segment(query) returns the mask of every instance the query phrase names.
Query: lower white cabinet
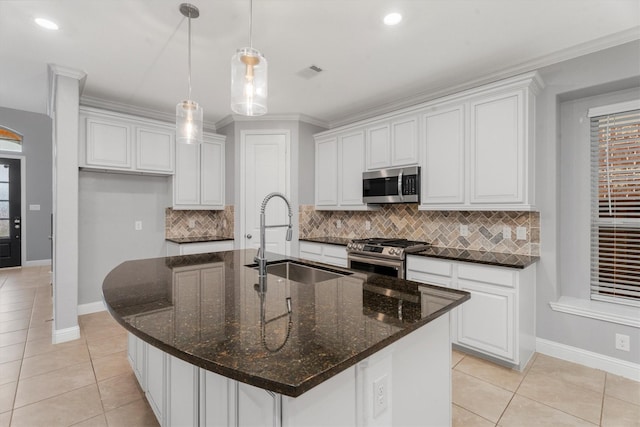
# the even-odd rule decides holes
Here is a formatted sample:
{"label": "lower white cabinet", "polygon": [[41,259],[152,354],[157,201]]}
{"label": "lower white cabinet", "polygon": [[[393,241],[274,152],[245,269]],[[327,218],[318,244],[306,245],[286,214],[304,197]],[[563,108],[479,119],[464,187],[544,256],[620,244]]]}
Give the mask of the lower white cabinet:
{"label": "lower white cabinet", "polygon": [[204,242],[186,243],[182,243],[180,244],[167,241],[167,256],[187,255],[192,254],[215,252],[234,250],[234,240],[225,240],[223,241]]}
{"label": "lower white cabinet", "polygon": [[156,417],[163,426],[166,413],[165,388],[167,384],[166,377],[166,353],[153,346],[143,343],[145,357],[145,361],[144,365],[146,381],[145,395]]}
{"label": "lower white cabinet", "polygon": [[306,259],[312,261],[343,267],[347,267],[347,257],[346,246],[302,241],[299,244],[299,258]]}
{"label": "lower white cabinet", "polygon": [[508,363],[521,370],[526,366],[535,349],[535,265],[522,269],[440,260],[416,256],[407,256],[407,279],[425,283],[430,283],[466,291],[471,294],[471,299],[452,311],[452,342],[460,346]]}

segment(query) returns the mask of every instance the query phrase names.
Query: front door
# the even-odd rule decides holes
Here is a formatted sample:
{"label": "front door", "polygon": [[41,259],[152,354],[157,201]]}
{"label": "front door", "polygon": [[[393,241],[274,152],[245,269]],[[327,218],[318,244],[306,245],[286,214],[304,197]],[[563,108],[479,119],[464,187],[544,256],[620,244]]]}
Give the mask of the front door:
{"label": "front door", "polygon": [[[288,192],[288,168],[287,151],[289,136],[288,131],[242,131],[241,138],[244,151],[243,162],[244,202],[242,206],[243,229],[244,235],[242,248],[257,248],[260,244],[260,212],[262,202],[266,195],[272,192],[279,192],[290,198]],[[269,203],[266,210],[266,225],[273,225],[288,224],[289,217],[285,202],[279,198],[272,198]],[[288,247],[285,240],[286,228],[272,228],[266,230],[266,251],[287,255]]]}
{"label": "front door", "polygon": [[10,267],[21,266],[21,182],[20,159],[14,159],[0,158],[0,267]]}

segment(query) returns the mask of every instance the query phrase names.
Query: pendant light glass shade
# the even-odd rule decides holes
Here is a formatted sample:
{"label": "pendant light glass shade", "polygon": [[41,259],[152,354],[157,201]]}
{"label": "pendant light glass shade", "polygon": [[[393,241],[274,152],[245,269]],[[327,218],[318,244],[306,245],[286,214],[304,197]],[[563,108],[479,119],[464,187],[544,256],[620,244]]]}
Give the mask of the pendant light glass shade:
{"label": "pendant light glass shade", "polygon": [[192,144],[197,144],[202,142],[203,134],[203,110],[197,102],[191,100],[191,19],[199,17],[199,9],[190,3],[182,3],[179,8],[182,15],[188,18],[188,99],[178,103],[176,107],[176,139],[177,143]]}
{"label": "pendant light glass shade", "polygon": [[195,144],[202,142],[203,122],[203,110],[198,103],[190,100],[185,100],[178,103],[176,107],[176,140],[178,143]]}
{"label": "pendant light glass shade", "polygon": [[235,113],[247,116],[259,116],[267,113],[267,73],[268,65],[267,61],[259,51],[250,47],[246,47],[237,50],[236,54],[232,57],[231,66],[231,109]]}

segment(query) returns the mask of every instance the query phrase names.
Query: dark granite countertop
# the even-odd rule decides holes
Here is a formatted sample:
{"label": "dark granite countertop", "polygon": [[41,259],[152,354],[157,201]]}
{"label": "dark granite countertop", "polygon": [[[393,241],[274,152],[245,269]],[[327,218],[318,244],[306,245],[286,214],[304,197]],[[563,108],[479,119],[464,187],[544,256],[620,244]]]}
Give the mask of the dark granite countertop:
{"label": "dark granite countertop", "polygon": [[[376,275],[335,268],[330,269],[352,274],[312,284],[301,283],[268,274],[265,293],[259,292],[257,270],[246,266],[253,263],[255,249],[130,261],[121,264],[109,273],[103,282],[103,293],[106,306],[116,320],[139,338],[168,353],[195,365],[230,378],[281,394],[296,397],[451,310],[471,297],[467,292]],[[284,260],[280,255],[268,254],[270,264]],[[286,298],[291,298],[291,315],[287,311]],[[326,266],[302,260],[307,265]]]}
{"label": "dark granite countertop", "polygon": [[167,238],[164,240],[171,242],[179,244],[196,243],[204,242],[208,242],[225,241],[234,240],[234,237],[210,236],[202,236],[198,237],[194,237],[174,238]]}
{"label": "dark granite countertop", "polygon": [[[539,256],[535,256],[511,254],[463,249],[439,247],[432,246],[428,249],[418,253],[410,254],[414,255],[475,263],[521,269],[525,268],[539,260]],[[328,236],[326,237],[318,237],[299,239],[302,241],[340,245],[346,246],[352,239],[348,238],[332,237]]]}
{"label": "dark granite countertop", "polygon": [[354,239],[350,238],[333,237],[327,236],[325,237],[300,238],[299,240],[302,241],[312,242],[314,243],[331,244],[341,246],[348,246],[346,245]]}

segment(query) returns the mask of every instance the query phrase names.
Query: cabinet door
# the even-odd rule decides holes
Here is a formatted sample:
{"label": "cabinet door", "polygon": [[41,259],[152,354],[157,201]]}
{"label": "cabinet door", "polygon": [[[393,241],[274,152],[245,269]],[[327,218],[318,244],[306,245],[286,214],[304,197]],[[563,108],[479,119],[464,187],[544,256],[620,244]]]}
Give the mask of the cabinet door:
{"label": "cabinet door", "polygon": [[338,146],[337,137],[324,140],[318,140],[316,143],[316,166],[315,175],[316,205],[321,206],[337,206],[338,202]]}
{"label": "cabinet door", "polygon": [[458,307],[457,338],[458,343],[499,358],[517,363],[514,350],[514,331],[515,319],[514,314],[515,292],[498,286],[463,280],[458,280],[458,288],[471,293],[471,299]]}
{"label": "cabinet door", "polygon": [[236,403],[238,406],[237,414],[239,418],[235,424],[240,427],[259,426],[270,426],[275,427],[280,424],[278,419],[280,414],[276,412],[279,406],[277,403],[278,396],[266,390],[242,383],[237,382],[238,391],[237,394],[238,401]]}
{"label": "cabinet door", "polygon": [[125,122],[90,117],[86,119],[86,164],[90,166],[103,166],[109,168],[132,169],[131,149],[132,145],[131,138],[131,126]]}
{"label": "cabinet door", "polygon": [[345,246],[332,245],[328,244],[329,245],[323,245],[323,258],[322,262],[324,263],[341,267],[347,267],[347,254]]}
{"label": "cabinet door", "polygon": [[165,397],[166,375],[166,354],[155,347],[147,344],[146,359],[146,374],[147,382],[146,397],[156,417],[161,425],[165,425],[164,419],[165,411]]}
{"label": "cabinet door", "polygon": [[377,126],[372,127],[367,130],[366,159],[366,164],[367,170],[377,169],[387,167],[391,165],[391,145],[390,128],[388,124]]}
{"label": "cabinet door", "polygon": [[198,205],[200,202],[200,157],[198,144],[176,144],[176,169],[174,177],[174,205]]}
{"label": "cabinet door", "polygon": [[175,357],[167,355],[168,367],[168,382],[166,387],[167,399],[167,411],[166,418],[168,426],[199,426],[199,371],[197,367]]}
{"label": "cabinet door", "polygon": [[136,168],[142,171],[161,172],[172,173],[174,169],[173,159],[174,157],[174,131],[159,127],[155,128],[149,127],[136,127],[136,144],[137,148],[136,155]]}
{"label": "cabinet door", "polygon": [[418,163],[418,125],[416,116],[391,122],[391,145],[392,149],[391,156],[391,162],[393,166],[397,166],[414,165]]}
{"label": "cabinet door", "polygon": [[201,151],[201,159],[200,163],[201,177],[201,204],[219,207],[224,207],[224,201],[225,182],[224,177],[224,145],[220,143],[211,143],[203,142],[200,147]]}
{"label": "cabinet door", "polygon": [[423,115],[424,133],[424,146],[425,150],[424,167],[421,171],[422,179],[422,187],[421,204],[425,205],[440,204],[456,204],[464,202],[465,170],[464,123],[464,107],[460,106],[452,109]]}
{"label": "cabinet door", "polygon": [[339,204],[342,206],[346,205],[353,206],[362,206],[362,173],[364,170],[364,155],[365,145],[363,131],[340,137],[339,158],[340,169],[339,180]]}
{"label": "cabinet door", "polygon": [[523,123],[524,117],[521,92],[507,94],[477,101],[471,103],[470,166],[470,203],[515,203],[522,202],[524,173],[524,142]]}

